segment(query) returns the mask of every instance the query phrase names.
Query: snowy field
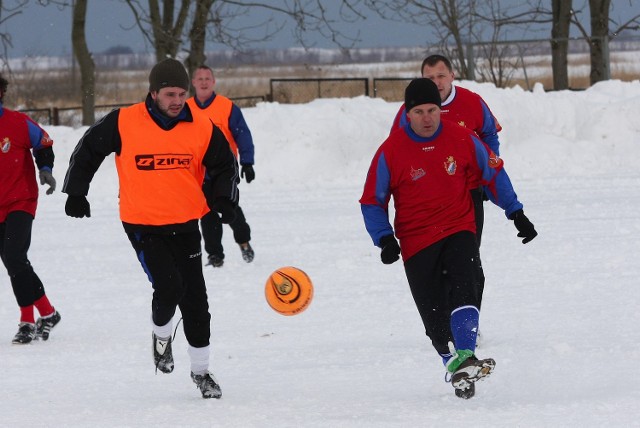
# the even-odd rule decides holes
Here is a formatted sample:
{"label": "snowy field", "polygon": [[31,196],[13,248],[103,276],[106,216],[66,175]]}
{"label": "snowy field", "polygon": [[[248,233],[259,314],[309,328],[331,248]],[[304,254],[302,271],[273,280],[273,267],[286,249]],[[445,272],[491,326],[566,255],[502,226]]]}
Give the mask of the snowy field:
{"label": "snowy field", "polygon": [[[173,346],[177,369],[170,375],[154,374],[151,350],[150,306],[151,288],[122,229],[117,212],[117,182],[113,158],[107,159],[94,179],[88,198],[92,205],[91,219],[71,219],[64,215],[65,194],[42,195],[29,257],[63,319],[48,341],[25,346],[10,345],[20,316],[6,274],[0,275],[0,352],[1,378],[0,427],[178,427],[548,427],[640,426],[640,383],[638,378],[640,306],[640,80],[628,83],[608,81],[578,93],[497,89],[490,84],[460,83],[484,96],[503,126],[501,153],[520,199],[540,235],[528,245],[522,245],[514,227],[497,207],[487,205],[482,250],[486,281],[481,326],[484,338],[477,355],[496,359],[495,374],[478,384],[476,397],[467,401],[457,398],[445,379],[442,364],[425,336],[400,263],[383,265],[363,226],[358,201],[371,157],[386,135],[399,104],[368,98],[319,100],[303,105],[261,104],[244,112],[256,140],[256,181],[241,184],[241,203],[251,227],[256,258],[252,264],[244,263],[226,225],[224,239],[226,259],[223,269],[204,268],[212,311],[212,369],[224,390],[222,400],[203,400],[189,377],[189,361],[181,326]],[[305,313],[284,318],[270,309],[264,299],[264,284],[272,270],[289,264],[304,269],[315,282],[315,299]],[[57,156],[54,174],[61,186],[70,153],[86,128],[50,127]]]}

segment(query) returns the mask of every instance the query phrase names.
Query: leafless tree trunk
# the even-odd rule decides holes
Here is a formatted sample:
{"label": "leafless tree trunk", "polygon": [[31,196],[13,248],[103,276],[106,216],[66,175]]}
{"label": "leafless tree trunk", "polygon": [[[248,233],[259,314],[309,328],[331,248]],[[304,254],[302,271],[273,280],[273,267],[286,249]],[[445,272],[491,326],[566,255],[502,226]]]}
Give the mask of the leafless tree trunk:
{"label": "leafless tree trunk", "polygon": [[85,34],[85,29],[87,5],[88,0],[76,0],[73,9],[72,36],[72,42],[74,54],[78,62],[81,75],[82,115],[82,125],[92,125],[95,121],[95,64],[87,46]]}
{"label": "leafless tree trunk", "polygon": [[190,49],[189,54],[185,61],[190,77],[198,66],[204,64],[206,60],[205,52],[206,38],[206,27],[208,20],[209,12],[215,0],[196,0],[195,14],[189,35],[190,43]]}
{"label": "leafless tree trunk", "polygon": [[[124,0],[133,13],[136,24],[145,39],[155,48],[157,60],[177,56],[185,41],[187,32],[191,44],[186,64],[190,70],[204,60],[205,41],[212,40],[238,51],[249,48],[253,42],[269,40],[284,27],[284,23],[273,16],[279,16],[284,20],[289,19],[295,22],[295,38],[305,46],[304,34],[319,33],[343,48],[349,43],[354,43],[356,39],[350,37],[336,27],[337,23],[343,24],[356,21],[363,18],[358,9],[362,0],[340,0],[340,19],[329,17],[324,4],[325,0],[290,0],[286,2],[260,1],[245,2],[234,0],[148,0],[147,6],[142,6],[142,0]],[[262,9],[271,15],[263,21],[247,25],[245,17],[257,9]],[[253,38],[248,36],[248,32],[263,32]],[[190,14],[193,13],[192,27],[187,27]],[[175,10],[179,5],[179,11],[175,17]]]}
{"label": "leafless tree trunk", "polygon": [[[450,58],[456,69],[458,76],[467,79],[475,79],[476,54],[482,54],[485,61],[478,64],[478,74],[484,79],[491,81],[499,86],[507,83],[518,61],[510,59],[513,55],[513,50],[503,43],[504,35],[509,29],[549,21],[548,17],[542,17],[542,0],[526,0],[526,8],[517,9],[503,5],[497,0],[480,1],[476,0],[391,0],[379,1],[371,0],[366,5],[384,18],[420,24],[437,38],[438,42],[433,47]],[[491,40],[486,40],[487,29],[491,29]]]}
{"label": "leafless tree trunk", "polygon": [[180,8],[175,16],[176,0],[148,0],[148,8],[146,9],[141,5],[139,0],[124,0],[131,9],[136,21],[136,25],[140,28],[142,35],[155,47],[156,59],[158,62],[168,57],[175,58],[179,49],[183,42],[183,34],[189,13],[190,8],[192,4],[192,0],[178,0]]}
{"label": "leafless tree trunk", "polygon": [[569,89],[568,68],[568,44],[569,30],[571,22],[571,16],[572,0],[552,0],[552,29],[551,33],[552,39],[551,43],[552,57],[553,89],[558,90]]}
{"label": "leafless tree trunk", "polygon": [[609,13],[611,0],[589,0],[591,29],[590,52],[591,64],[590,81],[591,85],[603,80],[607,80],[610,78],[609,67],[608,43],[609,43],[608,33],[609,27]]}
{"label": "leafless tree trunk", "polygon": [[[439,34],[440,40],[438,44],[443,51],[452,61],[456,66],[458,76],[464,79],[471,78],[470,66],[467,62],[466,53],[468,44],[477,40],[474,34],[477,14],[477,0],[433,0],[428,2],[412,0],[395,0],[386,4],[388,8],[398,13],[412,13],[417,20],[413,22],[424,22],[428,28]],[[415,8],[412,12],[409,7]]]}

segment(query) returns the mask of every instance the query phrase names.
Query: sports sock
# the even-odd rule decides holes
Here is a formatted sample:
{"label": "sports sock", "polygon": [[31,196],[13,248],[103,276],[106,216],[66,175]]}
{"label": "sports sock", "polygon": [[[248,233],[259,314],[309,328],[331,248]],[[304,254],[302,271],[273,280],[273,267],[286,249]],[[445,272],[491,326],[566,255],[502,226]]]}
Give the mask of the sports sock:
{"label": "sports sock", "polygon": [[34,302],[34,304],[41,316],[42,317],[46,317],[53,314],[55,310],[54,309],[52,305],[50,303],[46,295],[46,294]]}
{"label": "sports sock", "polygon": [[34,324],[35,322],[34,314],[33,305],[29,305],[24,307],[20,307],[21,316],[20,317],[20,322],[23,323],[29,323]]}

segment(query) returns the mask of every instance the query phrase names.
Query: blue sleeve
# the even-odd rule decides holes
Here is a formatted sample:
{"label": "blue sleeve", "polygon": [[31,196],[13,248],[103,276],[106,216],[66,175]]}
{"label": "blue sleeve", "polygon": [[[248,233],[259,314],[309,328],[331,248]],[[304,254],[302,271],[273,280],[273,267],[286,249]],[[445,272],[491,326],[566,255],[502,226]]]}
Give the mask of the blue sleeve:
{"label": "blue sleeve", "polygon": [[42,154],[47,158],[49,157],[53,158],[53,152],[51,151],[50,146],[44,147],[42,143],[45,133],[43,129],[35,123],[28,119],[26,122],[27,123],[29,139],[33,154],[38,161],[36,162],[39,170],[46,170],[52,173],[52,167],[53,159],[49,162],[44,161],[41,159],[43,156],[38,156],[37,152],[47,148],[48,150]]}
{"label": "blue sleeve", "polygon": [[27,120],[28,132],[31,146],[33,150],[38,150],[42,148],[41,142],[44,135],[44,131],[36,124],[29,120]]}
{"label": "blue sleeve", "polygon": [[500,155],[499,149],[500,143],[498,137],[498,131],[496,121],[493,115],[488,107],[484,101],[480,100],[481,105],[482,109],[482,114],[483,118],[480,138],[487,144],[496,155]]}
{"label": "blue sleeve", "polygon": [[[365,188],[365,193],[361,200],[361,210],[363,215],[365,226],[375,246],[380,246],[380,238],[387,235],[394,234],[393,229],[389,221],[388,212],[388,204],[390,197],[390,174],[383,153],[378,158],[375,167],[375,177],[369,176]],[[374,180],[373,184],[369,180]]]}
{"label": "blue sleeve", "polygon": [[502,161],[496,154],[490,153],[485,144],[475,137],[471,137],[474,141],[478,166],[482,172],[482,178],[484,182],[489,184],[484,186],[485,191],[492,203],[503,209],[507,218],[514,212],[524,207],[518,200],[517,196],[507,173],[504,169]]}
{"label": "blue sleeve", "polygon": [[234,139],[235,139],[238,149],[240,161],[240,164],[245,165],[254,165],[254,146],[251,133],[240,109],[240,108],[233,104],[229,120],[229,128]]}

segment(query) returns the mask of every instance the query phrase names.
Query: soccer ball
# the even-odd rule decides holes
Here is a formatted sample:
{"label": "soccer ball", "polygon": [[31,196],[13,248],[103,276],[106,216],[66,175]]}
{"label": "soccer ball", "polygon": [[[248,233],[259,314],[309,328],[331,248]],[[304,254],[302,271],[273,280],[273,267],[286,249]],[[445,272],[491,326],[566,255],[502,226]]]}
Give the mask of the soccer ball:
{"label": "soccer ball", "polygon": [[265,295],[267,302],[272,309],[281,314],[287,316],[297,315],[305,310],[311,302],[313,297],[313,283],[305,272],[295,267],[288,266],[277,269],[270,275],[266,282],[265,289]]}

